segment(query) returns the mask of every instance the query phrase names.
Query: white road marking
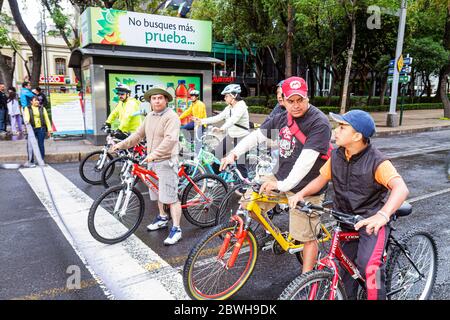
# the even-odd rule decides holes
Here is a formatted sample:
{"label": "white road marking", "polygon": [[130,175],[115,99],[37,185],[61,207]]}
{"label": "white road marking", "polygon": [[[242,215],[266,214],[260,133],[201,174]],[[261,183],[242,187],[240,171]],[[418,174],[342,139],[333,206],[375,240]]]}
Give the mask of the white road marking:
{"label": "white road marking", "polygon": [[[20,171],[63,233],[79,256],[83,256],[87,268],[98,282],[107,288],[102,288],[110,298],[121,299],[159,300],[166,299],[188,299],[182,284],[182,278],[179,272],[171,266],[133,234],[125,241],[115,245],[107,245],[97,242],[90,234],[87,227],[87,216],[93,200],[78,188],[64,176],[50,166],[45,166],[44,170],[51,189],[52,194],[62,218],[59,217],[51,202],[40,168],[22,169]],[[146,265],[158,266],[162,268],[152,272],[147,272]],[[69,231],[64,228],[65,224]]]}
{"label": "white road marking", "polygon": [[431,193],[424,195],[412,198],[406,201],[410,202],[408,203],[413,203],[418,201],[423,200],[450,192],[450,188],[446,188],[448,189],[445,189]]}
{"label": "white road marking", "polygon": [[424,147],[406,150],[407,151],[396,152],[390,153],[386,152],[386,155],[391,159],[399,158],[408,156],[417,155],[436,152],[450,150],[450,144],[445,144],[437,146]]}

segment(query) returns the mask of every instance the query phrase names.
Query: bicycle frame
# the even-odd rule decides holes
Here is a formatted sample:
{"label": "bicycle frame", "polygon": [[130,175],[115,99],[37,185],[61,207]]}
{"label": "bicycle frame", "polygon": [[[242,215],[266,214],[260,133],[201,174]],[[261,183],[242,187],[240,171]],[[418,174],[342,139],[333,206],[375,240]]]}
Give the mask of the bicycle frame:
{"label": "bicycle frame", "polygon": [[[262,211],[258,204],[258,202],[277,204],[287,204],[288,200],[287,197],[283,197],[267,195],[261,195],[254,191],[251,196],[250,201],[245,207],[244,214],[244,219],[236,215],[232,216],[230,220],[236,222],[238,231],[235,235],[239,244],[235,248],[227,263],[227,269],[232,267],[243,242],[247,234],[251,220],[253,219],[257,221],[263,226],[265,230],[269,231],[275,240],[281,247],[285,251],[289,252],[291,254],[302,251],[304,246],[304,243],[295,244],[292,238],[289,237],[286,239],[280,230],[271,220],[268,216],[267,213]],[[322,223],[321,228],[326,236],[323,238],[319,239],[319,242],[325,242],[331,240],[331,235]],[[220,251],[219,255],[227,250],[230,240],[226,237]],[[254,217],[250,217],[250,212],[253,213]]]}
{"label": "bicycle frame", "polygon": [[[158,185],[151,178],[158,182],[158,177],[154,171],[150,170],[144,168],[138,164],[134,163],[131,172],[131,176],[134,178],[130,185],[132,186],[136,177],[140,179],[146,186],[154,192],[158,194],[159,190]],[[183,177],[187,179],[189,183],[193,184],[194,190],[201,196],[181,206],[181,208],[185,208],[197,205],[209,204],[213,201],[207,197],[202,191],[194,182],[191,177],[188,176],[185,171],[184,166],[180,166],[178,174],[179,177]]]}
{"label": "bicycle frame", "polygon": [[[355,241],[359,239],[359,233],[355,231],[343,232],[339,225],[335,228],[329,254],[318,262],[317,270],[322,270],[326,268],[331,269],[333,273],[332,285],[329,299],[334,300],[336,296],[336,291],[339,279],[339,275],[337,261],[339,261],[344,269],[349,273],[351,277],[357,281],[362,287],[365,287],[365,280],[360,273],[358,269],[355,265],[343,252],[340,243]],[[314,300],[314,298],[317,293],[317,284],[314,284],[308,298],[310,300]]]}

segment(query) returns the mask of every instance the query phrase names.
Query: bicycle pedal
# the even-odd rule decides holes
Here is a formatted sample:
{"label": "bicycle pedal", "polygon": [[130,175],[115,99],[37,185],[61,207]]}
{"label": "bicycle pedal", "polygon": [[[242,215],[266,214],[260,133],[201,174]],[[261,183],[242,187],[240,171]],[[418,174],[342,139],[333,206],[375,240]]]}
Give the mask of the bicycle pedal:
{"label": "bicycle pedal", "polygon": [[272,250],[273,244],[275,240],[272,240],[267,242],[262,246],[261,250],[264,251]]}

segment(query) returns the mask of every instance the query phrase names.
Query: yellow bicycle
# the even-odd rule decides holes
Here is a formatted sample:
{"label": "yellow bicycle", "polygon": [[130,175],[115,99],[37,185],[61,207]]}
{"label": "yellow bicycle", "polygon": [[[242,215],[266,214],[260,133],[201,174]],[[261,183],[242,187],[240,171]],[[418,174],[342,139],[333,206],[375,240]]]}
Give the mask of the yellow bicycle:
{"label": "yellow bicycle", "polygon": [[[219,225],[205,234],[191,250],[185,263],[183,271],[183,281],[186,292],[192,299],[201,300],[211,299],[218,300],[228,299],[238,292],[250,277],[256,264],[259,250],[258,238],[251,227],[252,220],[258,222],[274,239],[272,246],[274,251],[285,252],[292,254],[299,254],[303,249],[303,244],[297,242],[289,236],[289,232],[282,232],[272,221],[266,212],[262,211],[259,203],[282,204],[288,204],[287,196],[281,195],[259,195],[260,184],[252,183],[253,191],[249,200],[244,209],[239,209],[227,222]],[[331,235],[325,225],[321,224],[321,231],[317,236],[319,242],[326,242],[331,240]]]}

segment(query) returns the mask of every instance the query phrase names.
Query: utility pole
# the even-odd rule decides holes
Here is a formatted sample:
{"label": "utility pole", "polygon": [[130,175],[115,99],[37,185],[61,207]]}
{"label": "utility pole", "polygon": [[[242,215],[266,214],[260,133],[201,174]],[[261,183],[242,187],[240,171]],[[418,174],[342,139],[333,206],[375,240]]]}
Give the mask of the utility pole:
{"label": "utility pole", "polygon": [[402,0],[400,12],[400,16],[397,42],[395,58],[394,69],[390,102],[390,107],[389,112],[387,116],[387,127],[398,127],[398,116],[396,112],[396,108],[398,92],[399,76],[400,71],[397,66],[400,56],[401,58],[403,47],[404,37],[406,21],[407,5],[407,0]]}
{"label": "utility pole", "polygon": [[48,100],[50,100],[50,94],[49,85],[48,80],[49,82],[48,65],[47,54],[46,33],[45,10],[43,8],[42,12],[40,26],[41,38],[44,60],[43,58],[44,76],[44,81],[46,93]]}

